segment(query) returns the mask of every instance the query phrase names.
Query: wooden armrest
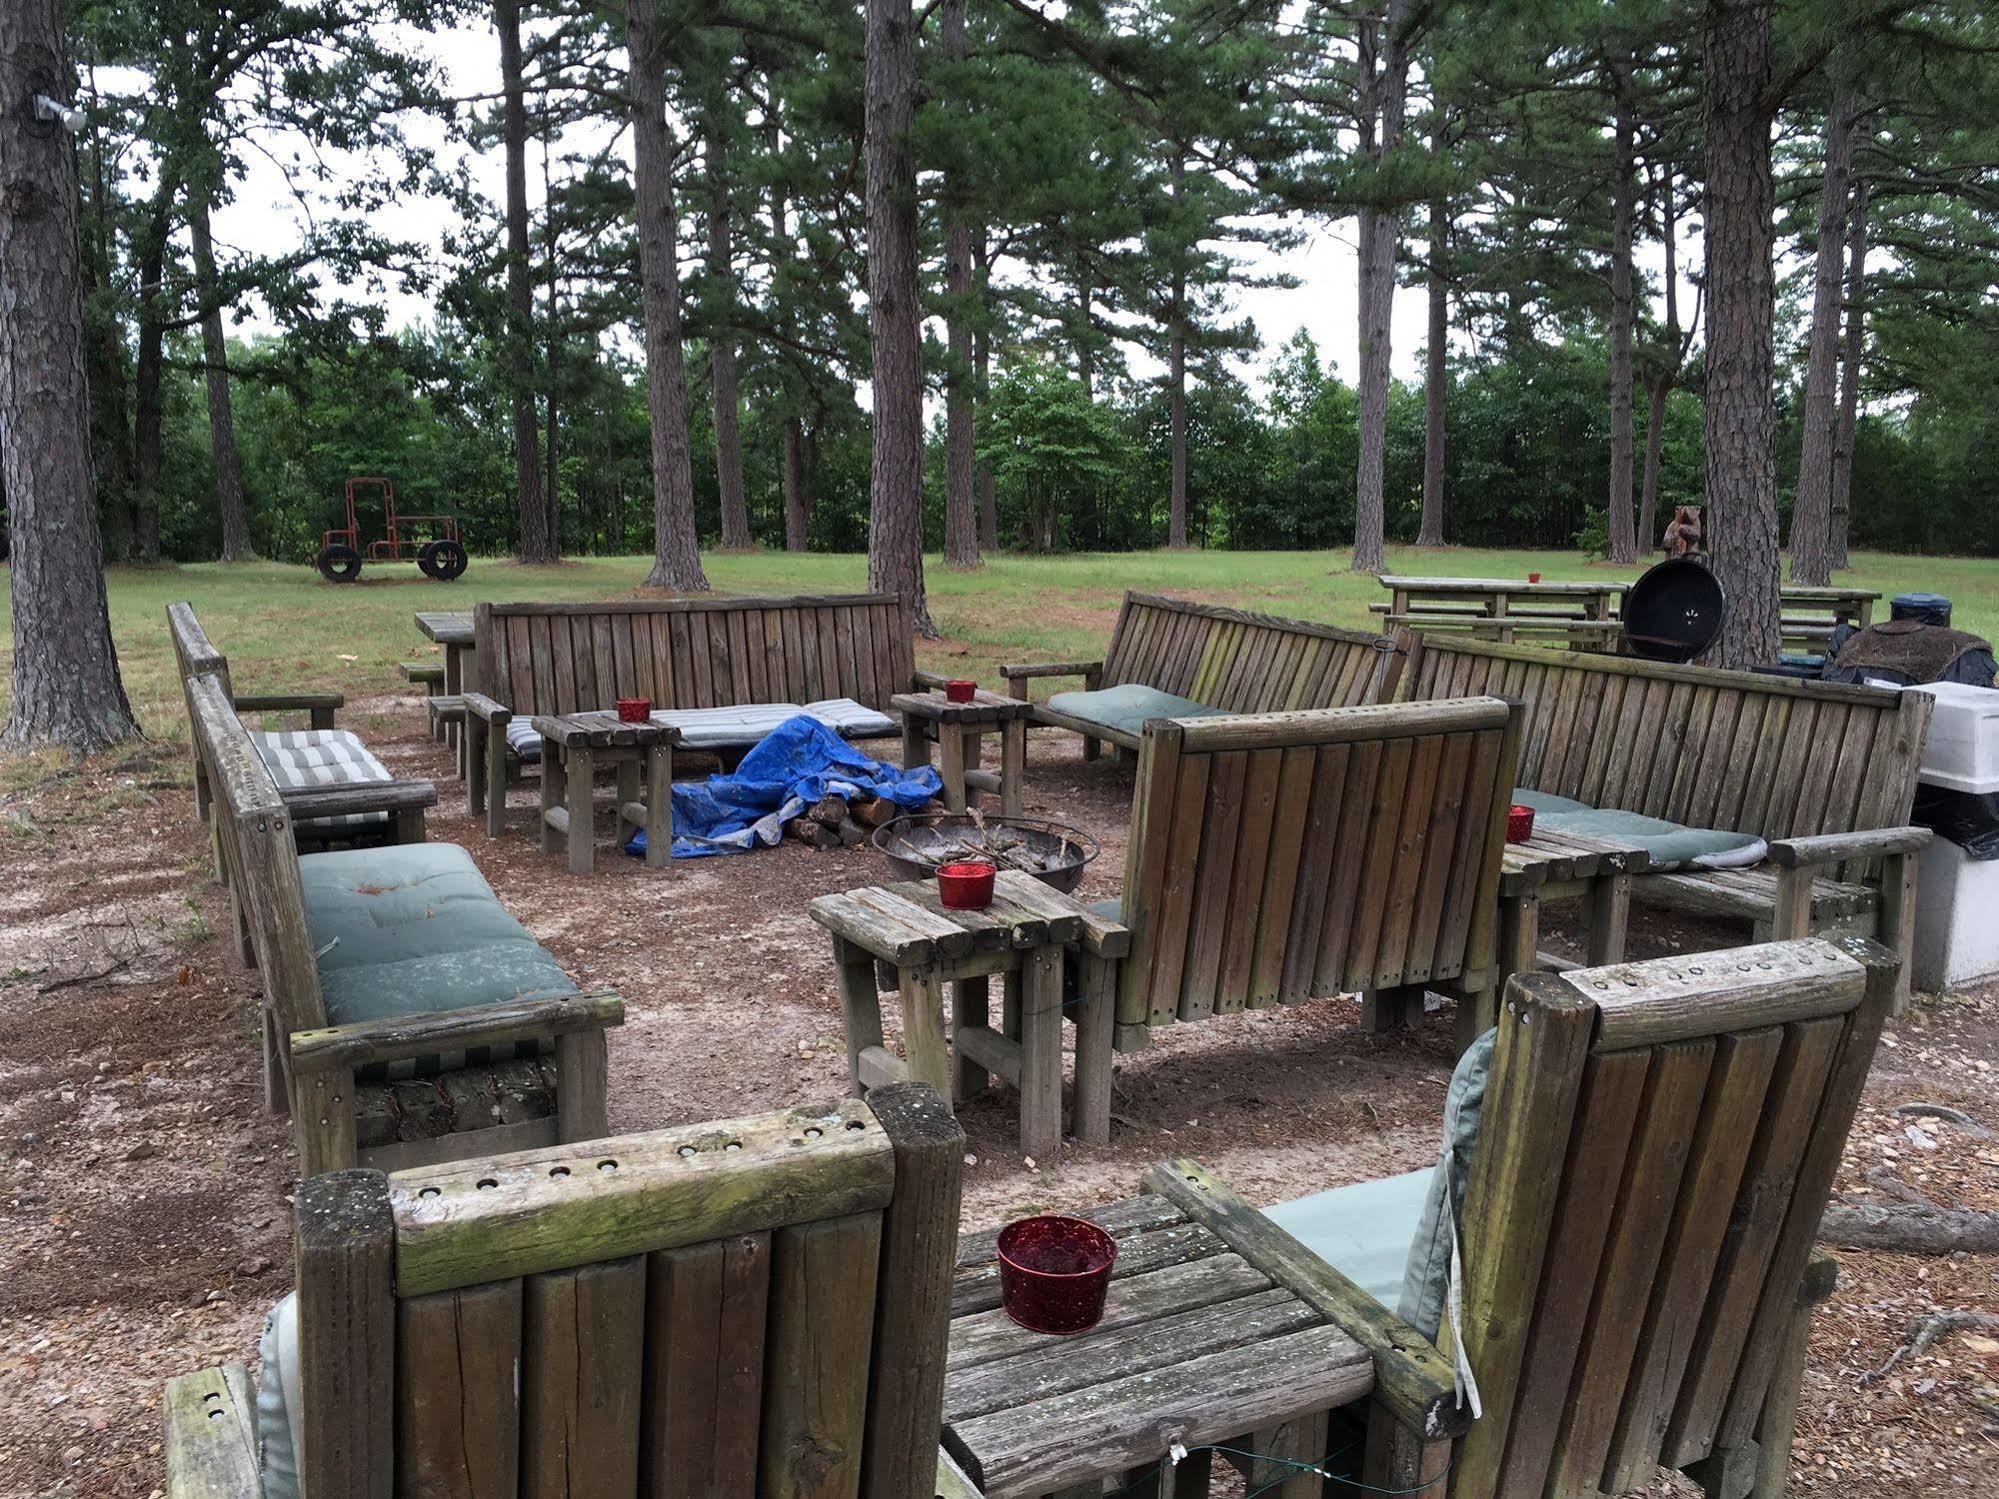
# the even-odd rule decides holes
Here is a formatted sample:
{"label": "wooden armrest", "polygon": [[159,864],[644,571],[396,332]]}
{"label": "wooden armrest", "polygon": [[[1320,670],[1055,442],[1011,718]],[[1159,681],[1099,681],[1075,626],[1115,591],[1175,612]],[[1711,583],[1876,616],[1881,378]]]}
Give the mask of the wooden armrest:
{"label": "wooden armrest", "polygon": [[917,690],[938,690],[944,688],[951,679],[948,675],[916,668],[912,675],[912,689]]}
{"label": "wooden armrest", "polygon": [[164,1393],[165,1491],[169,1499],[261,1499],[261,1486],[255,1436],[255,1400],[245,1364],[233,1362],[170,1379]]}
{"label": "wooden armrest", "polygon": [[433,807],[439,800],[434,783],[427,780],[393,781],[339,785],[280,788],[280,794],[296,821],[373,812],[389,812]]}
{"label": "wooden armrest", "polygon": [[1333,1322],[1375,1356],[1376,1396],[1399,1422],[1430,1442],[1460,1435],[1471,1426],[1470,1408],[1459,1406],[1454,1366],[1432,1342],[1240,1197],[1197,1161],[1182,1159],[1158,1163],[1141,1179],[1144,1189],[1167,1197],[1193,1220],[1207,1227],[1237,1254]]}
{"label": "wooden armrest", "polygon": [[623,1023],[623,999],[613,991],[601,990],[572,994],[523,998],[480,1007],[387,1018],[290,1033],[290,1056],[295,1071],[354,1069],[370,1064],[553,1036]]}
{"label": "wooden armrest", "polygon": [[1002,676],[1008,680],[1055,676],[1085,676],[1102,670],[1104,661],[1090,661],[1004,664],[999,668]]}
{"label": "wooden armrest", "polygon": [[1768,856],[1779,868],[1792,868],[1873,857],[1916,852],[1928,844],[1934,836],[1929,828],[1905,826],[1846,833],[1811,836],[1770,842]]}
{"label": "wooden armrest", "polygon": [[231,705],[240,712],[267,712],[316,709],[329,710],[344,707],[344,695],[337,692],[305,692],[295,693],[234,694]]}
{"label": "wooden armrest", "polygon": [[500,704],[485,694],[477,692],[462,693],[462,704],[467,713],[476,716],[490,726],[502,727],[510,722],[513,716],[511,709]]}

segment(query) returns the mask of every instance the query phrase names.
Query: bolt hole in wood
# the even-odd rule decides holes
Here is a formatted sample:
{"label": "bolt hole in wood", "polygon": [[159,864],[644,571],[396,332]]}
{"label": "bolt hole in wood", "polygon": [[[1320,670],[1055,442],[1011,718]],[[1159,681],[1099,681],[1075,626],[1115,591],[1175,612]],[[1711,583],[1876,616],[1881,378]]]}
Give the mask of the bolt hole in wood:
{"label": "bolt hole in wood", "polygon": [[440,1195],[440,1189],[433,1186],[421,1188],[418,1195],[423,1198],[433,1198]]}
{"label": "bolt hole in wood", "polygon": [[566,1178],[571,1174],[569,1168],[562,1166],[557,1166],[550,1169],[549,1176],[553,1179],[561,1179]]}
{"label": "bolt hole in wood", "polygon": [[604,1159],[597,1162],[597,1169],[602,1173],[610,1173],[618,1169],[618,1162],[614,1159]]}
{"label": "bolt hole in wood", "polygon": [[804,1132],[806,1138],[811,1139],[817,1139],[823,1137],[823,1131],[816,1127],[808,1127]]}
{"label": "bolt hole in wood", "polygon": [[480,1179],[476,1184],[478,1190],[489,1190],[496,1189],[498,1185],[498,1180],[490,1177]]}

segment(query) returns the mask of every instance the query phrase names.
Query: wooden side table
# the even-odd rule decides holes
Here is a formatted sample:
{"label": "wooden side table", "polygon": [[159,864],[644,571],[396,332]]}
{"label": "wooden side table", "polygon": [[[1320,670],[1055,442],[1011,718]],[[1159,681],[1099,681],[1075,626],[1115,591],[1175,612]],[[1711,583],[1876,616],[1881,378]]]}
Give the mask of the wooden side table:
{"label": "wooden side table", "polygon": [[[1133,1494],[1205,1499],[1214,1445],[1247,1471],[1249,1489],[1271,1499],[1317,1499],[1322,1480],[1291,1465],[1325,1457],[1330,1411],[1371,1394],[1375,1375],[1370,1355],[1286,1283],[1287,1267],[1239,1252],[1164,1196],[1151,1195],[1081,1211],[1117,1238],[1120,1249],[1103,1318],[1091,1331],[1062,1337],[1033,1332],[1011,1321],[1001,1306],[994,1232],[968,1233],[960,1239],[945,1386],[943,1447],[987,1499],[1095,1499],[1111,1479]],[[1168,1456],[1175,1442],[1190,1451],[1177,1465]]]}
{"label": "wooden side table", "polygon": [[566,838],[570,873],[587,874],[594,870],[594,771],[601,762],[616,767],[616,839],[621,847],[632,831],[642,827],[647,834],[646,864],[663,868],[670,859],[672,755],[682,731],[654,723],[625,723],[613,712],[591,712],[564,716],[537,716],[531,721],[544,742],[541,763],[541,844],[543,853],[559,852]]}
{"label": "wooden side table", "polygon": [[[1050,1166],[1059,1158],[1062,1129],[1062,1031],[1065,956],[1073,949],[1079,970],[1073,1132],[1085,1144],[1109,1143],[1113,1028],[1118,963],[1129,950],[1129,930],[1021,872],[999,873],[992,905],[980,912],[945,909],[931,880],[867,888],[816,898],[809,914],[832,934],[851,1076],[857,1090],[900,1081],[923,1081],[957,1102],[975,1096],[996,1073],[1020,1092],[1021,1151]],[[899,1058],[885,1048],[876,963],[894,971],[908,1060]],[[1000,975],[1004,992],[1001,1027],[991,1025],[989,980]],[[952,1034],[947,1040],[942,1011],[945,985],[951,985]]]}
{"label": "wooden side table", "polygon": [[[942,798],[948,811],[966,811],[971,790],[998,794],[1003,815],[1020,816],[1027,723],[1034,709],[1030,701],[979,689],[970,703],[951,703],[942,692],[900,693],[890,700],[903,717],[903,765],[906,770],[930,765],[929,743],[934,738],[940,747]],[[985,734],[999,732],[1002,743],[1001,768],[997,775],[980,767],[980,751]]]}

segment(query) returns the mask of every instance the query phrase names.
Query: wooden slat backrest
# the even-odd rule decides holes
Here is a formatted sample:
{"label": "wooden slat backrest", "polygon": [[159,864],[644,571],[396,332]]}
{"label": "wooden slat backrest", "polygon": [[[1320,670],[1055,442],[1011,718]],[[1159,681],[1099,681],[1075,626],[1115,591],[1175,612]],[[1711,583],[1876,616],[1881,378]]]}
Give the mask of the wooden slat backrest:
{"label": "wooden slat backrest", "polygon": [[881,711],[894,694],[910,690],[914,671],[913,638],[907,611],[893,595],[860,595],[550,604],[478,604],[475,609],[475,638],[485,690],[519,716],[608,709],[619,696],[649,697],[659,709],[685,709],[848,697]]}
{"label": "wooden slat backrest", "polygon": [[1133,930],[1133,951],[1121,969],[1120,1022],[1153,1025],[1288,1001],[1465,977],[1475,985],[1492,960],[1499,866],[1518,731],[1518,709],[1492,697],[1471,700],[1151,722],[1142,737],[1125,884],[1125,923]]}
{"label": "wooden slat backrest", "polygon": [[[398,1172],[348,1174],[338,1229],[351,1264],[373,1243],[386,1248],[389,1271],[358,1287],[349,1275],[331,1296],[309,1284],[319,1213],[301,1198],[300,1308],[305,1406],[341,1414],[304,1443],[305,1496],[362,1491],[354,1477],[392,1471],[393,1492],[432,1495],[870,1495],[907,1499],[933,1493],[964,1139],[947,1106],[928,1088],[894,1086],[873,1098]],[[374,1342],[372,1350],[317,1336],[326,1323]]]}
{"label": "wooden slat backrest", "polygon": [[1256,713],[1359,705],[1380,700],[1392,658],[1382,637],[1341,628],[1144,593],[1127,592],[1106,655],[1103,686],[1138,683],[1233,713]]}
{"label": "wooden slat backrest", "polygon": [[1451,1493],[1466,1499],[1560,1499],[1625,1491],[1651,1482],[1660,1462],[1679,1468],[1751,1439],[1896,981],[1895,956],[1864,939],[1812,939],[1552,975],[1521,975],[1509,983],[1463,1217],[1466,1348],[1486,1409],[1453,1456]]}
{"label": "wooden slat backrest", "polygon": [[287,1033],[326,1024],[323,997],[305,915],[297,852],[289,814],[275,782],[231,706],[225,686],[215,675],[190,678],[186,686],[197,752],[206,766],[214,796],[214,821],[232,891],[244,907],[250,938],[270,1002]]}
{"label": "wooden slat backrest", "polygon": [[1908,817],[1933,702],[1923,694],[1593,655],[1420,637],[1397,689],[1398,699],[1410,701],[1486,692],[1522,700],[1527,710],[1518,784],[1604,807],[1635,811],[1689,825],[1747,832],[1773,839],[1901,825]]}

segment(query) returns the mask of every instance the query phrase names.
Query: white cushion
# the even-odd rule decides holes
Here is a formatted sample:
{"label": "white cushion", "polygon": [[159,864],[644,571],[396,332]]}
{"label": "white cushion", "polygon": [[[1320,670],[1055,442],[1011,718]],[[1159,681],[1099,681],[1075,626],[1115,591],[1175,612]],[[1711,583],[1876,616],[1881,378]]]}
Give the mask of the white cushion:
{"label": "white cushion", "polygon": [[276,1304],[267,1317],[260,1345],[260,1368],[256,1405],[258,1462],[261,1481],[261,1499],[299,1499],[300,1488],[297,1462],[302,1411],[296,1293],[290,1293]]}
{"label": "white cushion", "polygon": [[[287,789],[384,783],[394,780],[392,774],[351,731],[334,729],[251,733],[252,741],[279,788]],[[297,826],[308,831],[329,832],[383,825],[390,821],[388,812],[366,812],[305,820]]]}
{"label": "white cushion", "polygon": [[[674,710],[656,710],[650,715],[652,723],[681,729],[681,746],[692,749],[746,748],[755,745],[785,720],[805,713],[847,737],[868,737],[895,732],[896,721],[849,698],[834,698],[803,705],[780,703]],[[508,745],[523,762],[537,762],[541,755],[541,737],[533,728],[532,718],[515,717],[505,728]]]}

